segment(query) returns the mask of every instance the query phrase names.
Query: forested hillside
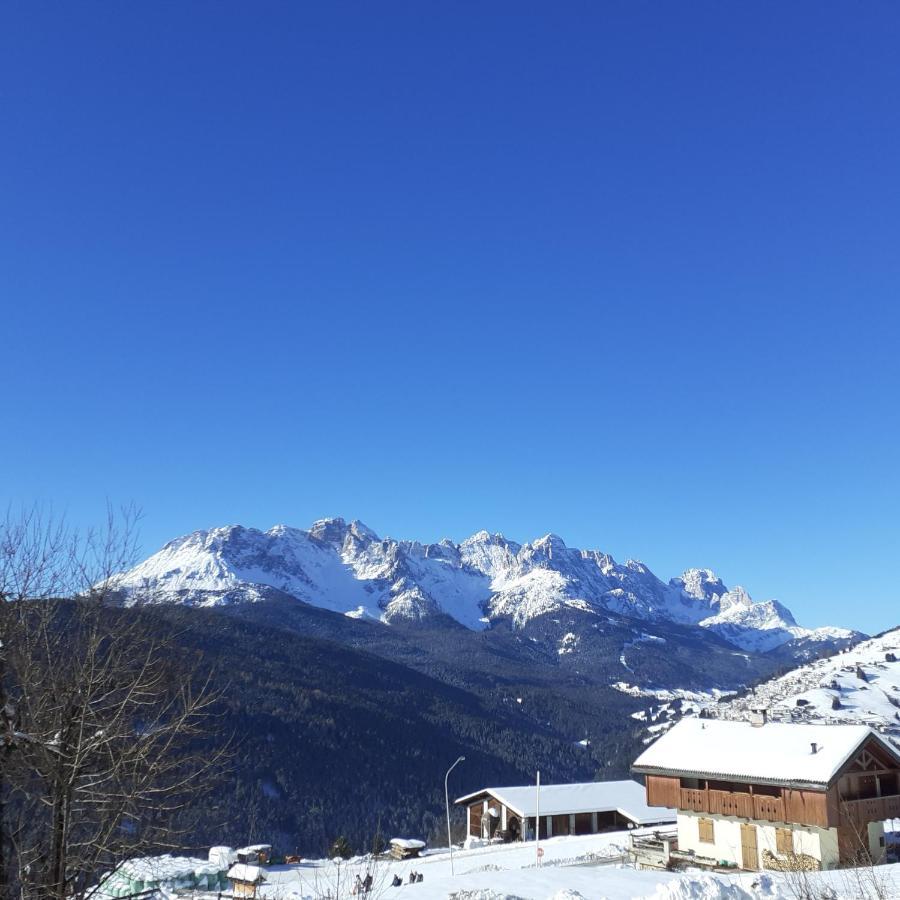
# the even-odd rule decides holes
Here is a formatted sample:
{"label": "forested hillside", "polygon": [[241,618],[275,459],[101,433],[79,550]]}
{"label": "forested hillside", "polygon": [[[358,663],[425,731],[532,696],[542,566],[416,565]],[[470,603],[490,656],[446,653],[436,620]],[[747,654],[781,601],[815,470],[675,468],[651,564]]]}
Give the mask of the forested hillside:
{"label": "forested hillside", "polygon": [[[485,785],[530,782],[539,768],[545,781],[623,777],[641,746],[642,724],[631,716],[654,698],[624,692],[621,678],[649,687],[734,688],[773,673],[779,661],[769,656],[740,653],[714,636],[671,625],[651,639],[626,618],[607,617],[598,628],[596,618],[575,611],[536,620],[521,630],[499,626],[475,633],[446,618],[422,627],[359,621],[286,598],[212,609],[157,605],[116,613],[149,616],[157,629],[177,631],[180,650],[201,671],[211,671],[221,697],[214,741],[233,736],[235,747],[231,769],[212,798],[197,798],[202,814],[191,832],[196,843],[270,840],[288,852],[319,853],[340,833],[359,848],[370,842],[379,826],[384,833],[434,837],[443,831],[443,774],[458,754],[468,758],[454,773],[451,792],[458,795]],[[579,633],[580,654],[559,652],[572,628]]]}
{"label": "forested hillside", "polygon": [[[223,693],[213,741],[233,736],[236,745],[230,770],[213,796],[196,801],[205,811],[194,835],[194,843],[271,841],[287,852],[320,853],[338,834],[345,834],[357,848],[369,844],[380,824],[383,833],[434,836],[443,830],[443,777],[448,765],[461,754],[467,761],[454,772],[452,789],[457,795],[485,784],[528,782],[539,767],[546,781],[623,775],[636,748],[631,729],[622,728],[635,701],[616,691],[603,688],[586,695],[564,677],[554,686],[543,673],[529,674],[521,661],[516,661],[511,677],[468,688],[449,684],[411,668],[329,640],[235,619],[214,611],[154,610],[142,613],[159,618],[160,628],[179,627],[182,652],[202,658]],[[575,743],[589,733],[590,747]]]}

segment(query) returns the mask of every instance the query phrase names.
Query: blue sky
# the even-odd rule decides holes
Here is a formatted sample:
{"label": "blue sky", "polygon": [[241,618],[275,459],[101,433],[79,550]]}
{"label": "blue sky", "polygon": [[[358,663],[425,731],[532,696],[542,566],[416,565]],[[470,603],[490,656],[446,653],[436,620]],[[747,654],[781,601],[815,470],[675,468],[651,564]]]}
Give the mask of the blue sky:
{"label": "blue sky", "polygon": [[4,438],[0,444],[0,501],[51,504],[78,524],[96,521],[108,501],[140,504],[147,553],[179,533],[223,523],[305,525],[324,514],[357,517],[392,537],[460,538],[483,527],[523,540],[554,530],[569,543],[642,559],[664,579],[701,564],[761,598],[779,597],[807,624],[837,623],[872,631],[897,624],[900,265],[900,9],[893,3],[242,3],[7,4],[0,30],[0,285]]}

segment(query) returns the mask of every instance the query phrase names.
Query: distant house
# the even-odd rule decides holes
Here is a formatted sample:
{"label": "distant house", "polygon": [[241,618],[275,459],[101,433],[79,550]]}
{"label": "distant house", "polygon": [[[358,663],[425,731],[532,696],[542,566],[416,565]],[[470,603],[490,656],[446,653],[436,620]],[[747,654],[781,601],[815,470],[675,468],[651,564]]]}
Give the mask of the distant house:
{"label": "distant house", "polygon": [[235,854],[238,862],[254,865],[267,865],[270,861],[273,847],[269,844],[258,844],[236,849]]}
{"label": "distant house", "polygon": [[683,719],[639,756],[632,771],[646,776],[646,802],[677,808],[677,847],[671,857],[703,865],[731,865],[746,869],[829,869],[863,860],[880,861],[884,855],[884,819],[900,816],[900,754],[866,725],[822,725],[690,719]]}
{"label": "distant house", "polygon": [[259,866],[242,863],[237,863],[228,870],[227,877],[232,884],[232,892],[233,896],[255,898],[259,886],[266,881],[265,875]]}
{"label": "distant house", "polygon": [[535,818],[540,814],[540,836],[581,835],[626,828],[630,826],[670,823],[675,821],[675,810],[648,806],[643,787],[633,780],[540,786],[540,798],[534,785],[510,787],[485,788],[457,799],[456,803],[467,808],[467,836],[486,839],[521,840],[535,836]]}

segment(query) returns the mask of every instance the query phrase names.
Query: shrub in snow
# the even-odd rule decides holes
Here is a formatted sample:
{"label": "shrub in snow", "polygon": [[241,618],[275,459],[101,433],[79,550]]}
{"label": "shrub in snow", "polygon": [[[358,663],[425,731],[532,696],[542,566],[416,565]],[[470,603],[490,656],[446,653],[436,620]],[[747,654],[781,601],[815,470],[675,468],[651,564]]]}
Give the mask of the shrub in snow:
{"label": "shrub in snow", "polygon": [[347,838],[343,835],[336,838],[329,851],[329,857],[333,859],[337,857],[341,859],[348,860],[355,854]]}

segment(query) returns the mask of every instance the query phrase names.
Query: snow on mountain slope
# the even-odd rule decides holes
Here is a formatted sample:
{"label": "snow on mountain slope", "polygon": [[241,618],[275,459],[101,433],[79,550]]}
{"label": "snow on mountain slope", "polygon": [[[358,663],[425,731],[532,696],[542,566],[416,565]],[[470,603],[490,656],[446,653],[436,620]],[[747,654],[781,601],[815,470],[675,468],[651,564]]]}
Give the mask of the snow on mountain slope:
{"label": "snow on mountain slope", "polygon": [[471,629],[483,628],[493,620],[509,619],[517,628],[542,615],[569,607],[593,613],[612,612],[647,621],[671,622],[708,629],[745,650],[765,651],[795,639],[831,641],[850,638],[852,633],[838,628],[820,633],[799,627],[790,612],[775,600],[755,603],[741,587],[730,590],[709,569],[690,569],[666,584],[641,563],[630,559],[622,565],[603,552],[570,548],[553,533],[523,545],[482,530],[458,545],[448,540],[430,544],[381,538],[362,523],[335,518],[319,520],[306,530],[277,525],[268,531],[232,526],[197,532],[175,540],[116,581],[128,602],[181,602],[200,606],[259,600],[273,589],[319,607],[357,617],[366,616],[386,621],[421,620],[443,613]]}
{"label": "snow on mountain slope", "polygon": [[858,644],[850,649],[799,667],[778,678],[762,683],[744,696],[717,705],[710,710],[719,718],[745,719],[753,709],[766,709],[770,718],[779,721],[801,721],[869,724],[889,736],[900,746],[900,627]]}

